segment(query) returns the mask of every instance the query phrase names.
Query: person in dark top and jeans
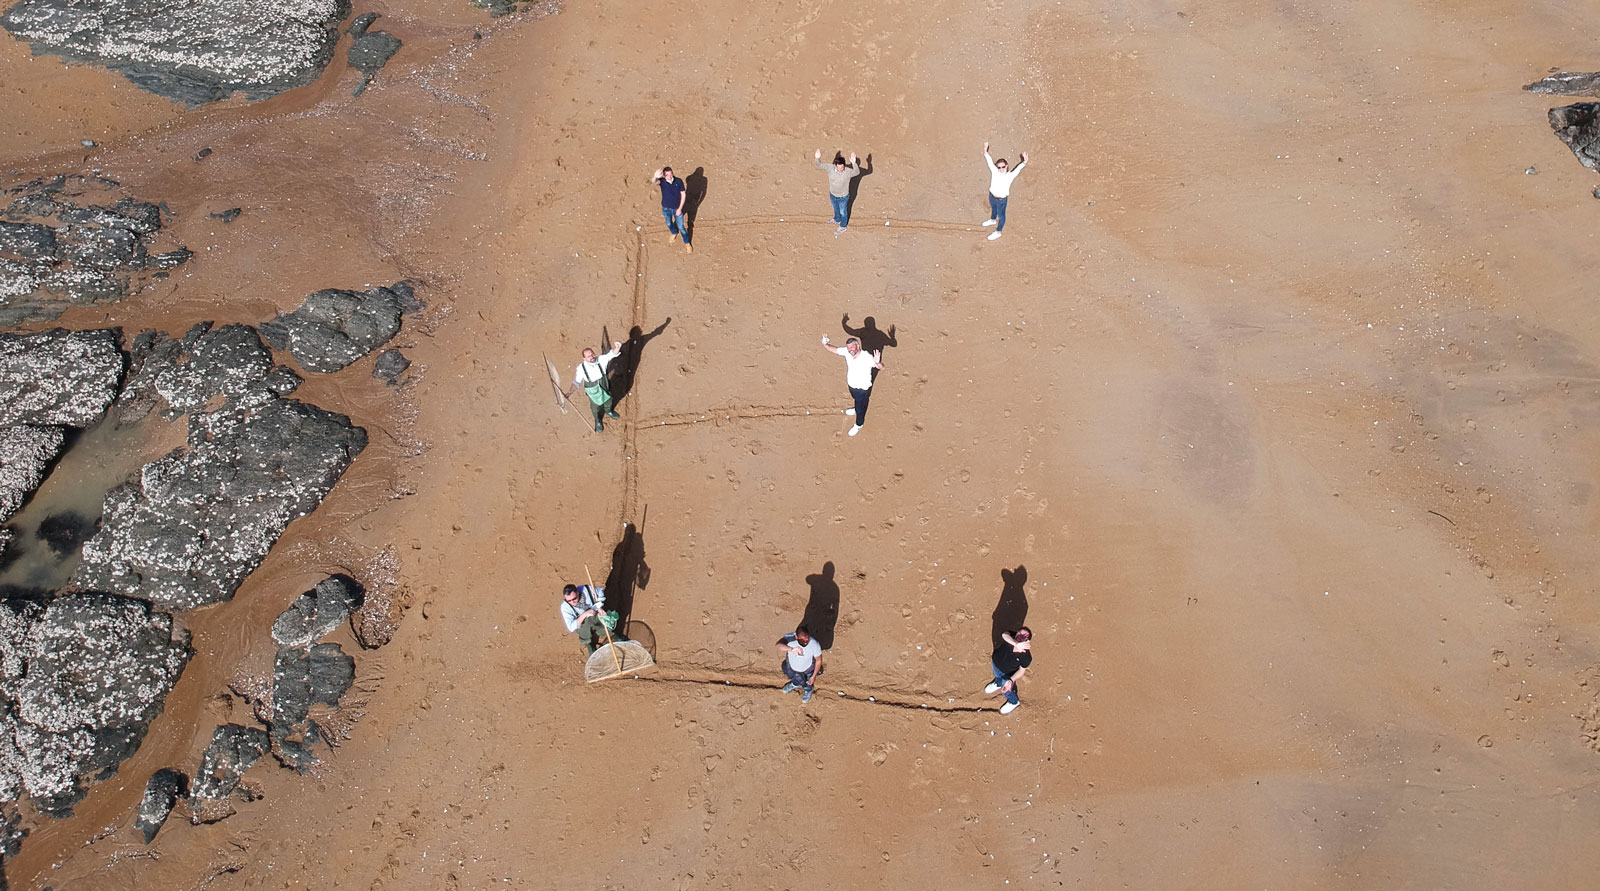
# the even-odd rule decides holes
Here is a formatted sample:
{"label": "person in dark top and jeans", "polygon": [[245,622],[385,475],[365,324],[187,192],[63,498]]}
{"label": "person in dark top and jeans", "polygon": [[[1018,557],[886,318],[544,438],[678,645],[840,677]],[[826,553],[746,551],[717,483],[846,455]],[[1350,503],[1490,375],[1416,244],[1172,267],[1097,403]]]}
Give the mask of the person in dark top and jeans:
{"label": "person in dark top and jeans", "polygon": [[1017,692],[1017,683],[1031,664],[1031,630],[1024,626],[1015,632],[1002,634],[1002,643],[994,650],[991,665],[994,680],[985,687],[985,694],[1004,693],[1007,703],[1000,708],[1001,714],[1011,714],[1020,704]]}
{"label": "person in dark top and jeans", "polygon": [[654,172],[651,183],[658,185],[661,191],[662,213],[669,231],[668,243],[672,243],[676,238],[681,237],[687,251],[692,253],[692,248],[685,210],[687,194],[685,182],[680,178],[676,178],[671,167],[664,167]]}

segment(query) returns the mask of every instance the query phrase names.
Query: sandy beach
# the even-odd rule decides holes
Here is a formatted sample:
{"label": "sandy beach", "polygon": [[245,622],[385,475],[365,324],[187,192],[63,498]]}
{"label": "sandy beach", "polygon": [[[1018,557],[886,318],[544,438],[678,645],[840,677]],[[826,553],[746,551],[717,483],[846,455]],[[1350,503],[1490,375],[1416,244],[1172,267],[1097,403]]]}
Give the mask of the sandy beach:
{"label": "sandy beach", "polygon": [[[1600,71],[1600,9],[1550,2],[1423,4],[933,2],[601,3],[573,0],[493,19],[461,0],[373,4],[404,47],[360,98],[342,46],[320,80],[271,99],[185,109],[98,68],[33,55],[21,40],[0,39],[1,163],[9,185],[56,173],[100,174],[173,213],[161,237],[196,253],[173,277],[118,303],[72,309],[44,327],[185,330],[198,321],[262,323],[318,290],[415,281],[426,304],[392,343],[415,363],[400,388],[367,375],[311,376],[294,396],[348,415],[370,442],[315,513],[295,521],[231,601],[184,614],[195,652],[140,749],[60,821],[19,806],[28,835],[4,869],[14,889],[1546,888],[1594,887],[1586,852],[1600,839],[1600,566],[1600,325],[1593,311],[1599,178],[1550,132],[1547,109],[1590,99],[1523,92],[1551,70]],[[182,804],[149,846],[131,827],[144,782],[160,767],[193,770],[219,722],[252,720],[234,685],[272,672],[272,618],[331,572],[374,580],[405,607],[392,643],[369,651],[338,631],[357,668],[338,742],[307,775],[260,762],[233,817],[191,826]],[[582,649],[558,619],[559,589],[587,572],[624,600],[659,664],[636,677],[585,684]],[[556,409],[544,357],[570,382],[580,350],[627,340],[633,378],[604,433]],[[884,349],[867,424],[851,438],[844,362],[816,348],[854,334]],[[1015,713],[983,694],[994,636],[1026,622],[1036,642]],[[805,620],[826,649],[815,699],[784,695],[774,639]],[[870,159],[842,234],[832,224],[816,148]],[[650,172],[667,163],[695,193],[692,254],[667,238]],[[988,241],[984,145],[1017,162],[1004,238]]]}

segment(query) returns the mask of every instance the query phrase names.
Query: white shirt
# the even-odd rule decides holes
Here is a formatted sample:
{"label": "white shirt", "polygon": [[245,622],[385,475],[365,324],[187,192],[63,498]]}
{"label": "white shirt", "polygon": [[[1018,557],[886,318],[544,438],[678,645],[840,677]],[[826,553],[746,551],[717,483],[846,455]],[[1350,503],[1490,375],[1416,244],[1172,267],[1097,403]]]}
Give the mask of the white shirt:
{"label": "white shirt", "polygon": [[[787,661],[790,668],[797,672],[805,672],[810,670],[816,658],[822,654],[822,649],[819,642],[813,637],[810,641],[801,648],[801,653],[797,654],[791,649],[787,656]],[[791,645],[798,645],[798,641],[791,641]]]}
{"label": "white shirt", "polygon": [[615,348],[611,352],[598,356],[595,361],[581,361],[576,372],[574,383],[580,386],[591,387],[597,384],[604,383],[606,379],[605,370],[610,363],[620,355],[620,348]]}
{"label": "white shirt", "polygon": [[560,605],[560,613],[569,633],[576,632],[581,623],[578,617],[585,610],[593,609],[598,613],[602,611],[605,599],[604,588],[585,586],[578,586],[578,599],[576,604],[567,603],[564,598]]}
{"label": "white shirt", "polygon": [[876,360],[864,349],[859,350],[855,356],[850,355],[847,347],[839,347],[834,351],[844,357],[847,363],[847,386],[852,389],[867,390],[872,387],[872,371],[876,364]]}
{"label": "white shirt", "polygon": [[1010,169],[1003,171],[994,164],[992,157],[989,153],[985,151],[984,156],[991,172],[991,179],[990,194],[997,198],[1007,198],[1012,182],[1026,165],[1025,161]]}

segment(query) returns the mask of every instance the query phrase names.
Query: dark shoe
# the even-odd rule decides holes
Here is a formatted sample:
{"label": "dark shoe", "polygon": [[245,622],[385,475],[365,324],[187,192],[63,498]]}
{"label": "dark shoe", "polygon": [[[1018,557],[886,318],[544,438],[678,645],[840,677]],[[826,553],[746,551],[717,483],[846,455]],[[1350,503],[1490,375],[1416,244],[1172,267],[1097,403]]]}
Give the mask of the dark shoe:
{"label": "dark shoe", "polygon": [[614,410],[609,410],[606,412],[606,416],[612,419],[620,419],[620,415]]}
{"label": "dark shoe", "polygon": [[594,430],[597,432],[603,432],[604,428],[602,422],[597,419],[594,426]]}

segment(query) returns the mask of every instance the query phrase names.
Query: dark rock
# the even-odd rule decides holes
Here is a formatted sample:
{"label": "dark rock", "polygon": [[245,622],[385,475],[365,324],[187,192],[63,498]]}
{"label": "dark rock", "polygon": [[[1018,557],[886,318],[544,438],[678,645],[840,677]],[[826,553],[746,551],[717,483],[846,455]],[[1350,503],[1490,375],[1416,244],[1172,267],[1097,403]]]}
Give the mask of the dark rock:
{"label": "dark rock", "polygon": [[282,647],[309,647],[350,619],[351,613],[362,606],[364,590],[356,580],[346,575],[333,575],[321,581],[311,590],[300,595],[272,624],[271,632],[273,640]]}
{"label": "dark rock", "polygon": [[1532,93],[1566,95],[1600,95],[1600,72],[1587,73],[1569,72],[1561,72],[1524,86],[1524,90]]}
{"label": "dark rock", "polygon": [[263,385],[274,394],[280,396],[287,396],[297,390],[303,380],[300,376],[285,366],[280,365],[274,368],[263,381]]}
{"label": "dark rock", "polygon": [[[20,815],[15,808],[6,807],[4,802],[0,802],[0,861],[16,856],[20,848],[21,841],[29,833],[20,826]],[[4,874],[0,871],[0,891],[5,890]]]}
{"label": "dark rock", "polygon": [[6,602],[0,609],[0,669],[8,674],[0,696],[0,799],[19,788],[32,796],[37,810],[50,815],[65,815],[83,794],[84,778],[107,773],[136,749],[150,721],[161,712],[165,697],[191,655],[187,632],[174,630],[170,615],[154,611],[145,603],[107,594],[60,595],[43,607]]}
{"label": "dark rock", "polygon": [[213,150],[208,147],[202,149],[194,156],[194,160],[197,162],[204,160],[213,154]]}
{"label": "dark rock", "polygon": [[56,230],[48,226],[34,223],[18,223],[0,222],[0,255],[26,262],[39,261],[53,261],[57,251]]}
{"label": "dark rock", "polygon": [[389,341],[400,330],[403,299],[393,288],[377,287],[365,292],[329,289],[313,292],[298,309],[260,326],[261,334],[274,348],[288,351],[303,370],[328,374],[348,366]]}
{"label": "dark rock", "polygon": [[191,255],[185,248],[150,256],[151,239],[162,227],[161,207],[124,197],[108,205],[86,201],[92,193],[113,191],[118,184],[110,180],[65,175],[33,181],[6,191],[13,201],[0,213],[6,222],[0,222],[0,326],[15,326],[27,321],[54,319],[68,307],[120,300],[149,279],[188,260]]}
{"label": "dark rock", "polygon": [[289,522],[313,510],[367,442],[364,429],[352,426],[347,417],[294,401],[281,399],[262,388],[242,394],[217,411],[191,415],[187,446],[143,467],[139,479],[107,493],[100,531],[83,546],[83,558],[71,584],[78,589],[106,590],[144,599],[179,611],[230,599],[240,582],[256,567]]}
{"label": "dark rock", "polygon": [[311,716],[311,707],[317,703],[336,709],[340,699],[354,681],[354,660],[336,644],[327,643],[308,648],[280,647],[275,659],[273,692],[269,728],[274,754],[285,766],[303,770],[317,761],[310,747],[322,734]]}
{"label": "dark rock", "polygon": [[199,770],[194,775],[190,797],[191,821],[196,824],[217,822],[235,812],[230,800],[245,772],[270,749],[270,741],[265,730],[229,723],[214,729],[213,739],[203,756]]}
{"label": "dark rock", "polygon": [[86,427],[98,420],[117,395],[117,387],[123,373],[124,358],[117,344],[119,333],[115,330],[70,331],[55,329],[29,334],[0,334],[0,427],[23,424]]}
{"label": "dark rock", "polygon": [[410,367],[411,363],[398,349],[389,349],[380,354],[375,363],[372,375],[392,386],[397,384],[401,376]]}
{"label": "dark rock", "polygon": [[336,24],[349,13],[348,0],[267,0],[251,3],[203,0],[20,0],[0,15],[0,24],[19,38],[29,40],[34,52],[99,65],[120,73],[141,88],[192,107],[223,99],[238,91],[252,99],[263,99],[316,80],[330,60],[339,35]]}
{"label": "dark rock", "polygon": [[1600,103],[1580,103],[1574,105],[1550,109],[1548,115],[1550,125],[1562,142],[1570,148],[1585,167],[1600,170]]}
{"label": "dark rock", "polygon": [[242,208],[238,207],[234,207],[220,212],[214,212],[207,215],[211,218],[219,220],[225,224],[232,223],[242,212]]}
{"label": "dark rock", "polygon": [[96,521],[72,511],[49,515],[40,523],[36,535],[57,555],[63,557],[73,553],[97,531],[98,525]]}
{"label": "dark rock", "polygon": [[411,315],[426,309],[426,303],[415,295],[415,283],[408,281],[402,281],[390,286],[390,290],[400,297],[402,315]]}
{"label": "dark rock", "polygon": [[257,389],[273,367],[271,354],[254,329],[247,325],[234,324],[186,336],[187,358],[167,365],[155,373],[153,388],[168,404],[170,414],[188,413],[205,407],[217,397],[236,397],[252,389]]}
{"label": "dark rock", "polygon": [[151,775],[137,811],[136,826],[142,833],[145,844],[151,843],[168,817],[177,799],[187,794],[187,779],[179,770],[164,768]]}
{"label": "dark rock", "polygon": [[380,16],[376,13],[366,13],[354,19],[348,31],[353,39],[347,54],[348,63],[362,73],[362,78],[354,90],[354,96],[360,96],[375,78],[377,73],[402,46],[402,41],[386,32],[369,30],[372,23]]}
{"label": "dark rock", "polygon": [[43,480],[45,472],[61,449],[65,435],[60,427],[24,426],[0,428],[0,522],[10,518],[21,506],[28,496]]}

